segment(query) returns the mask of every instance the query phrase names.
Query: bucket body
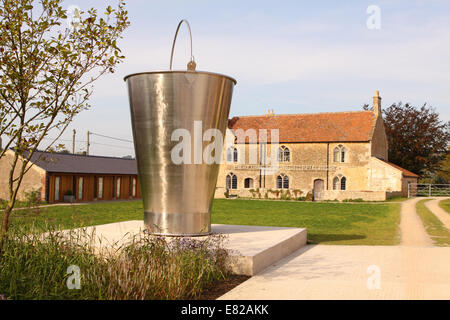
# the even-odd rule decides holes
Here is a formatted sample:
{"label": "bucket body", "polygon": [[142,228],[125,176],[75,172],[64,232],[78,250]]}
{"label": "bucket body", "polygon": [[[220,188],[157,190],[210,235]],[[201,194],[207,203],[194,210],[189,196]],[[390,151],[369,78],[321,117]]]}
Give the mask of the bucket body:
{"label": "bucket body", "polygon": [[[201,147],[201,153],[210,142],[202,140],[203,134],[208,129],[218,129],[224,138],[231,103],[232,93],[236,80],[223,75],[205,72],[179,71],[163,71],[134,74],[125,78],[128,88],[131,117],[139,179],[144,206],[144,222],[150,233],[175,236],[193,236],[209,234],[211,230],[210,221],[210,210],[215,191],[219,167],[219,163],[208,164],[196,154],[194,146]],[[174,141],[172,135],[176,129],[183,129],[190,134],[190,160],[178,164],[173,161],[173,148],[185,140],[186,136]],[[188,150],[184,149],[182,155]]]}

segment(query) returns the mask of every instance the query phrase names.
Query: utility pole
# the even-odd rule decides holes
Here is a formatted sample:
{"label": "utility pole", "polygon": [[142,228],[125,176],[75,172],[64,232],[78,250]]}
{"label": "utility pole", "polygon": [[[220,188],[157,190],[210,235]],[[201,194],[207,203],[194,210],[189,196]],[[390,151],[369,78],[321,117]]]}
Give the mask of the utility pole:
{"label": "utility pole", "polygon": [[77,130],[73,129],[73,139],[72,150],[72,154],[75,154],[75,143],[76,131]]}
{"label": "utility pole", "polygon": [[86,155],[89,155],[89,150],[90,144],[89,140],[90,136],[90,131],[87,131],[87,150]]}

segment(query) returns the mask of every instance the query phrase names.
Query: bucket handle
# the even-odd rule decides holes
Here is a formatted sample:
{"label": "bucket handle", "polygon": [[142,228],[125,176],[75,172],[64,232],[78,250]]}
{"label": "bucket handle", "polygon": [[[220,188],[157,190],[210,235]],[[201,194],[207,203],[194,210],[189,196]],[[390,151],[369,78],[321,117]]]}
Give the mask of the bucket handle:
{"label": "bucket handle", "polygon": [[183,19],[179,23],[177,28],[176,31],[172,46],[170,62],[170,70],[172,70],[173,57],[175,46],[176,41],[179,30],[183,22],[185,22],[188,28],[190,41],[190,46],[191,56],[190,60],[187,65],[187,69],[190,71],[195,71],[196,65],[192,51],[192,38],[191,29],[189,24],[187,20]]}

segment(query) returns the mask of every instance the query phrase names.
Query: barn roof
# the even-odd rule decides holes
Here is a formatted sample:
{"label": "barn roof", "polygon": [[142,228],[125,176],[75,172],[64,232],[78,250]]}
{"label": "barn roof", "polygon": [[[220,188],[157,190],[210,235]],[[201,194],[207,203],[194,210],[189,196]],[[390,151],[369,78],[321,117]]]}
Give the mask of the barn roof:
{"label": "barn roof", "polygon": [[91,156],[72,154],[43,152],[41,151],[36,151],[31,158],[31,162],[40,167],[48,172],[69,173],[102,174],[137,174],[137,167],[135,159],[130,159],[113,157],[97,156]]}
{"label": "barn roof", "polygon": [[[359,111],[354,112],[319,113],[311,114],[294,114],[276,115],[272,114],[257,116],[250,116],[234,117],[228,121],[228,128],[233,130],[240,129],[246,130],[251,129],[256,129],[258,134],[258,129],[279,129],[279,143],[312,142],[356,142],[371,141],[373,130],[375,123],[375,116],[373,111]],[[270,141],[270,134],[268,131],[268,141]]]}

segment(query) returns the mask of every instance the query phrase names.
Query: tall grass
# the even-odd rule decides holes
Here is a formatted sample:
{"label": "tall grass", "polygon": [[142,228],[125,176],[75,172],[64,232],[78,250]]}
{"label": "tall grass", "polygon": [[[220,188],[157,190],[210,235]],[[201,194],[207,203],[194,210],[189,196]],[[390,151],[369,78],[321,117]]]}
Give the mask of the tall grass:
{"label": "tall grass", "polygon": [[[223,236],[211,236],[200,239],[173,238],[169,239],[147,235],[137,237],[121,247],[114,246],[100,252],[94,244],[93,235],[81,228],[77,231],[63,232],[54,229],[48,232],[44,236],[31,233],[29,228],[23,229],[17,227],[12,229],[7,239],[4,252],[0,259],[0,295],[10,299],[131,299],[189,299],[198,297],[204,289],[227,276],[227,268],[226,264],[228,253],[223,247],[224,240]],[[81,289],[69,289],[66,283],[69,276],[66,269],[72,265],[78,266],[81,271]]]}

